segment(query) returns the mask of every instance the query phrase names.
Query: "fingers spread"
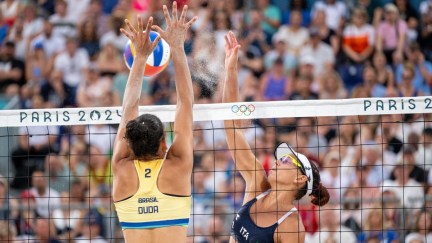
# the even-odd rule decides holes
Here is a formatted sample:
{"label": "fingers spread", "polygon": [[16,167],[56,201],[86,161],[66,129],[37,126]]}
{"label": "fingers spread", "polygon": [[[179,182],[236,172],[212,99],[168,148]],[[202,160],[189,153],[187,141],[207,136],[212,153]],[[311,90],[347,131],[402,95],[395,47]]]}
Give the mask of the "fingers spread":
{"label": "fingers spread", "polygon": [[154,24],[151,28],[160,34],[164,33],[164,32],[159,26],[155,25]]}
{"label": "fingers spread", "polygon": [[145,34],[146,38],[149,38],[150,33],[150,29],[152,25],[153,21],[153,17],[150,17],[147,24],[145,31]]}
{"label": "fingers spread", "polygon": [[186,15],[188,7],[186,4],[183,8],[180,18],[180,23],[184,24],[185,23]]}
{"label": "fingers spread", "polygon": [[238,51],[240,47],[240,45],[236,45],[234,48],[234,52],[237,56]]}
{"label": "fingers spread", "polygon": [[133,34],[137,33],[137,31],[132,25],[129,20],[126,19],[125,22],[128,28],[132,33]]}
{"label": "fingers spread", "polygon": [[177,3],[178,2],[174,1],[172,7],[172,13],[174,21],[176,22],[178,21],[177,8]]}
{"label": "fingers spread", "polygon": [[119,30],[130,39],[132,40],[132,38],[133,38],[131,34],[124,29],[122,28]]}
{"label": "fingers spread", "polygon": [[142,24],[142,18],[139,14],[137,17],[137,28],[138,30],[136,31],[140,32],[141,31],[142,33],[142,27],[143,29]]}
{"label": "fingers spread", "polygon": [[161,39],[161,36],[158,36],[152,43],[152,49],[155,49]]}
{"label": "fingers spread", "polygon": [[237,41],[235,36],[233,32],[231,31],[229,32],[230,40],[233,46],[237,45]]}
{"label": "fingers spread", "polygon": [[186,23],[187,28],[188,28],[192,27],[190,26],[199,18],[197,16],[193,17],[188,23]]}
{"label": "fingers spread", "polygon": [[230,40],[229,40],[227,35],[224,36],[226,44],[228,48],[231,48],[231,45]]}
{"label": "fingers spread", "polygon": [[167,7],[165,6],[167,5],[163,5],[163,10],[166,22],[168,26],[170,26],[172,21]]}

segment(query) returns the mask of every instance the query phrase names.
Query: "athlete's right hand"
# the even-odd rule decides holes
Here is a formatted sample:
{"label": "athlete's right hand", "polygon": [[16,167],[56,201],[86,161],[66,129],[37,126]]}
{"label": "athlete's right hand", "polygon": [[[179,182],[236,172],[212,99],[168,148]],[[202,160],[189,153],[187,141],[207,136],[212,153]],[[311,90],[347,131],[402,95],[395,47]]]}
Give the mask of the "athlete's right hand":
{"label": "athlete's right hand", "polygon": [[226,70],[233,69],[237,69],[238,55],[238,53],[240,46],[238,43],[234,33],[231,31],[229,31],[228,35],[225,35],[225,66]]}
{"label": "athlete's right hand", "polygon": [[161,37],[159,35],[152,43],[149,37],[150,31],[153,21],[152,17],[149,18],[146,28],[144,30],[144,24],[141,16],[138,16],[138,20],[137,29],[134,28],[128,19],[125,20],[125,23],[128,28],[128,30],[121,28],[120,31],[128,37],[133,44],[136,54],[135,58],[139,58],[141,57],[148,58],[153,51],[157,45]]}

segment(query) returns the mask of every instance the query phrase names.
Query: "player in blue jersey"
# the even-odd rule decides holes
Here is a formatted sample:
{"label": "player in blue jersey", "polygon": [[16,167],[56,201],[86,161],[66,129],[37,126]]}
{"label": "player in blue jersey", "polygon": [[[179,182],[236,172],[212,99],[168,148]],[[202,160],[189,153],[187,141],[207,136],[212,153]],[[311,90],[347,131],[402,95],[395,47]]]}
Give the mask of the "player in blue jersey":
{"label": "player in blue jersey", "polygon": [[[232,237],[230,242],[257,242],[261,243],[272,242],[304,242],[305,230],[300,216],[295,206],[295,201],[300,199],[306,195],[311,197],[311,202],[316,205],[323,206],[329,201],[329,194],[327,190],[321,183],[318,169],[315,164],[309,161],[307,157],[295,151],[285,143],[280,144],[275,150],[275,165],[267,176],[261,164],[252,151],[241,129],[241,120],[228,120],[224,122],[227,142],[237,168],[240,172],[246,183],[243,205],[234,217],[231,231]],[[226,57],[225,63],[226,71],[226,76],[223,91],[223,102],[238,102],[237,66],[239,45],[234,35],[231,31],[225,38],[226,43],[225,47]]]}

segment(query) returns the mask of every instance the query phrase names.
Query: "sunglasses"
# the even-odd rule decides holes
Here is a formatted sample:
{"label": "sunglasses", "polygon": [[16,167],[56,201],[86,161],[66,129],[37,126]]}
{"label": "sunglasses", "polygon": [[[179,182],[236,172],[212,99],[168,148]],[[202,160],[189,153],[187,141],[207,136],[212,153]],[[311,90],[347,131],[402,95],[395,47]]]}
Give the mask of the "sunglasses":
{"label": "sunglasses", "polygon": [[301,172],[305,175],[306,175],[306,173],[305,169],[303,165],[300,161],[300,159],[294,154],[296,153],[291,153],[293,154],[287,154],[283,156],[280,160],[281,163],[284,164],[290,164],[290,163],[299,168]]}

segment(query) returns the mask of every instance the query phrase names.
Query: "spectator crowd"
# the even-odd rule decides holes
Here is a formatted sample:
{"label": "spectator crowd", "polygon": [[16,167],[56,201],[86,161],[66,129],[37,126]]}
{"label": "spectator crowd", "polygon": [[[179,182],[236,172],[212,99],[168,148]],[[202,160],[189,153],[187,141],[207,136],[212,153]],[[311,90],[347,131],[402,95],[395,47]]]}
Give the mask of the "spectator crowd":
{"label": "spectator crowd", "polygon": [[[432,0],[426,0],[179,0],[180,5],[188,3],[190,16],[199,17],[188,32],[185,47],[192,74],[196,103],[221,103],[220,85],[224,78],[224,36],[232,29],[241,44],[238,75],[241,101],[265,101],[395,97],[431,96],[432,76]],[[273,150],[280,141],[286,141],[320,166],[322,183],[330,190],[332,204],[318,209],[300,200],[299,207],[307,233],[305,242],[408,242],[432,242],[432,114],[416,114],[412,115],[396,115],[263,119],[253,121],[245,131],[256,154],[267,171],[274,163]],[[124,24],[125,17],[135,22],[137,14],[154,17],[155,24],[163,25],[162,4],[171,5],[169,0],[1,0],[0,5],[0,96],[8,98],[19,97],[18,109],[34,109],[120,106],[129,72],[121,55],[128,39],[118,31]],[[103,124],[87,126],[37,126],[20,128],[17,144],[10,150],[10,171],[1,171],[0,184],[0,241],[16,239],[34,242],[122,242],[122,233],[112,204],[110,157],[117,126]],[[244,181],[237,173],[226,145],[222,121],[195,122],[194,140],[193,206],[188,241],[201,243],[228,242],[233,215],[243,202]],[[169,67],[155,77],[143,77],[141,105],[167,105],[176,103],[173,68]],[[171,135],[167,125],[167,136]]]}

